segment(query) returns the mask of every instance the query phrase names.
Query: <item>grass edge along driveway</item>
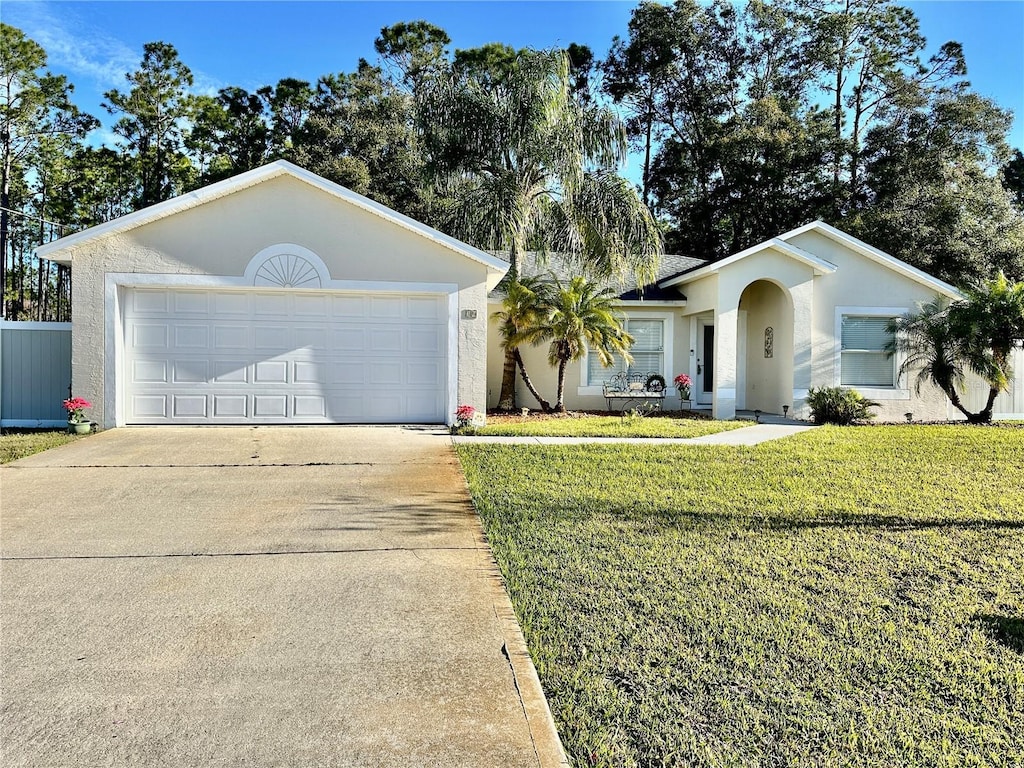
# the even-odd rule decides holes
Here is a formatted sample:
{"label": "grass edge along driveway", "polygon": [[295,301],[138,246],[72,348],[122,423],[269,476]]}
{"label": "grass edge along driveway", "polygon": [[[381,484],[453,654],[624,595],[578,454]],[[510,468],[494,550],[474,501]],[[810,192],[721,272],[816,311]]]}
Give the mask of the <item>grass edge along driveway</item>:
{"label": "grass edge along driveway", "polygon": [[753,426],[755,422],[738,420],[726,421],[703,418],[679,418],[668,415],[641,417],[627,415],[625,416],[590,416],[555,418],[540,418],[532,417],[518,421],[501,420],[496,422],[489,422],[487,426],[473,430],[476,435],[487,436],[598,437],[653,438],[693,438],[746,427]]}
{"label": "grass edge along driveway", "polygon": [[460,445],[457,449],[568,752],[577,765],[1016,765],[1024,751],[1024,521],[1024,429],[923,426],[820,429],[752,448],[697,446],[536,446]]}
{"label": "grass edge along driveway", "polygon": [[0,435],[0,464],[5,464],[73,441],[83,436],[70,434],[65,430],[4,430]]}

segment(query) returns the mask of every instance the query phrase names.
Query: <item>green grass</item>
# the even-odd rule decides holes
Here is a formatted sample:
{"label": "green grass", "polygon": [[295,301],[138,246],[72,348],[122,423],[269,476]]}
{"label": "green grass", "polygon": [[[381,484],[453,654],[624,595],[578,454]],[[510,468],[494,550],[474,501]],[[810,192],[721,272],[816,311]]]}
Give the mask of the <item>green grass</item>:
{"label": "green grass", "polygon": [[77,439],[82,436],[68,434],[65,430],[40,430],[22,431],[6,431],[0,434],[0,464],[6,463],[68,443]]}
{"label": "green grass", "polygon": [[457,446],[473,494],[573,765],[609,766],[896,766],[1022,765],[1024,735],[1024,430],[1009,428],[905,427],[824,428],[753,447],[677,446]]}
{"label": "green grass", "polygon": [[542,419],[532,418],[525,421],[491,424],[475,431],[477,435],[498,436],[613,437],[691,438],[754,425],[748,421],[718,421],[707,419],[656,417],[587,416],[555,419]]}

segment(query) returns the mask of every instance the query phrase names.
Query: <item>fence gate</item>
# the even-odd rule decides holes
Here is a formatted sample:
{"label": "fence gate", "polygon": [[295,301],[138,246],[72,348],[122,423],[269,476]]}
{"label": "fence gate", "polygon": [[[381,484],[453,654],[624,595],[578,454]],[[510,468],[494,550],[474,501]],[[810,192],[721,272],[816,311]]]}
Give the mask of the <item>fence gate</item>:
{"label": "fence gate", "polygon": [[[1016,349],[1011,354],[1011,362],[1014,377],[1011,381],[1009,390],[998,395],[993,406],[993,417],[997,419],[1024,419],[1024,349]],[[961,400],[967,410],[977,413],[985,406],[989,392],[989,386],[978,377],[969,373],[966,377],[966,391],[962,393]],[[950,404],[948,416],[952,419],[963,419],[963,415]]]}
{"label": "fence gate", "polygon": [[71,323],[49,322],[25,322],[0,320],[0,427],[58,427],[66,424],[67,416],[61,402],[70,396],[71,376]]}

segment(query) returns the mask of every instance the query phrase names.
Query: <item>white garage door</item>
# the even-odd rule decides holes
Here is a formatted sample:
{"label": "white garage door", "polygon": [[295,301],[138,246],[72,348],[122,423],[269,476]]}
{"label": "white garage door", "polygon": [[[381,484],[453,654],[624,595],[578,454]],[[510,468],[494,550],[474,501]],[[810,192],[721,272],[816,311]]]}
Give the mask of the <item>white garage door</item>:
{"label": "white garage door", "polygon": [[122,368],[126,424],[341,423],[438,423],[446,420],[448,302],[445,295],[159,289],[128,289],[124,303],[125,354]]}

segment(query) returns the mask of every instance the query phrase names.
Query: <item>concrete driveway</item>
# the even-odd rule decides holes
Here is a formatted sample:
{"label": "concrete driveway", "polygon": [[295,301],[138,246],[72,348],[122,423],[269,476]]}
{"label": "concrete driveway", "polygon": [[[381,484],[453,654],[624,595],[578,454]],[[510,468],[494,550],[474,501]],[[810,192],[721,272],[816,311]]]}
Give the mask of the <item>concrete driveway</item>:
{"label": "concrete driveway", "polygon": [[564,761],[534,670],[484,540],[447,437],[436,430],[381,428],[173,428],[113,430],[0,468],[0,632],[0,762],[5,766],[546,766]]}

